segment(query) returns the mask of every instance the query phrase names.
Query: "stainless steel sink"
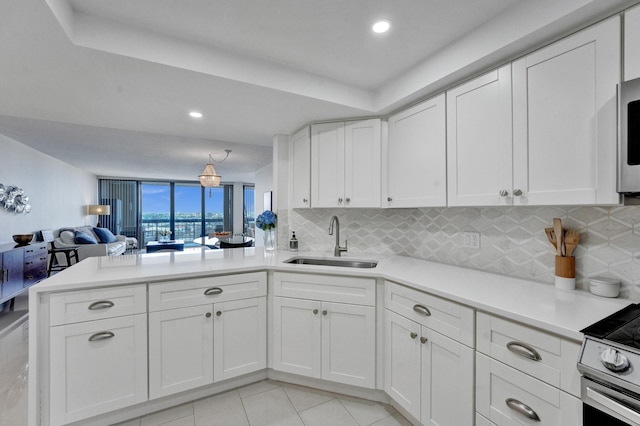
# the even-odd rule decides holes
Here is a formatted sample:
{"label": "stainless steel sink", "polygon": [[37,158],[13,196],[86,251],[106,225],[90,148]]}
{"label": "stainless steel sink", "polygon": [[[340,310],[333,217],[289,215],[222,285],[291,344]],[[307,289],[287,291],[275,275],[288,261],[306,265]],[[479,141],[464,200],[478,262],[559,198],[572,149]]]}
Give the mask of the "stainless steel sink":
{"label": "stainless steel sink", "polygon": [[313,265],[330,266],[344,267],[355,268],[375,268],[378,262],[374,261],[353,260],[347,259],[327,259],[315,258],[295,257],[284,261],[284,263],[295,264]]}

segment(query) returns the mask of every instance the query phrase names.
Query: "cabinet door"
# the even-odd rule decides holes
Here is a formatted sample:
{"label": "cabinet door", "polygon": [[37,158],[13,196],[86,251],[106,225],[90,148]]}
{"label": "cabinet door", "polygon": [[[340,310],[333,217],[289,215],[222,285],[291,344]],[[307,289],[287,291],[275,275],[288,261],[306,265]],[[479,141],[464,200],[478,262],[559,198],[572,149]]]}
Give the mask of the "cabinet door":
{"label": "cabinet door", "polygon": [[266,297],[225,302],[214,305],[215,318],[214,323],[214,382],[234,377],[266,368]]}
{"label": "cabinet door", "polygon": [[616,16],[537,51],[513,63],[514,161],[514,190],[520,189],[524,196],[514,199],[514,204],[619,204],[619,197],[616,191],[616,85],[620,80],[620,19]]}
{"label": "cabinet door", "polygon": [[3,275],[0,277],[0,281],[2,284],[2,289],[1,298],[6,299],[13,297],[22,291],[23,287],[24,273],[24,252],[22,248],[20,248],[0,253],[0,264],[2,267],[0,271]]}
{"label": "cabinet door", "polygon": [[446,206],[446,140],[445,95],[442,94],[391,117],[389,121],[388,162],[388,192],[383,203],[387,207],[417,207]]}
{"label": "cabinet door", "polygon": [[445,426],[472,425],[474,416],[474,350],[423,326],[421,339],[422,347],[422,418],[421,423],[425,425]]}
{"label": "cabinet door", "polygon": [[512,135],[511,90],[511,66],[507,65],[455,88],[447,93],[447,127],[448,205],[453,206],[501,205],[511,204],[512,176]]}
{"label": "cabinet door", "polygon": [[311,198],[313,207],[344,207],[344,201],[344,122],[312,125],[311,148]]}
{"label": "cabinet door", "polygon": [[344,207],[380,207],[381,171],[381,124],[378,118],[364,121],[350,122],[345,123],[345,160]]}
{"label": "cabinet door", "polygon": [[212,305],[199,306],[149,313],[149,390],[150,398],[156,398],[208,384],[213,383],[213,330]]}
{"label": "cabinet door", "polygon": [[369,388],[375,388],[375,307],[322,302],[322,379]]}
{"label": "cabinet door", "polygon": [[51,341],[50,362],[51,380],[50,393],[51,425],[65,424],[142,402],[147,400],[147,375],[146,314],[139,314],[130,316],[51,327]]}
{"label": "cabinet door", "polygon": [[305,127],[304,129],[292,136],[290,144],[290,192],[290,206],[293,208],[308,208],[312,205],[310,204],[311,168],[311,148],[310,131],[309,127]]}
{"label": "cabinet door", "polygon": [[389,310],[385,310],[385,379],[384,388],[387,394],[414,417],[420,420],[421,408],[421,363],[422,349],[420,341],[421,326]]}
{"label": "cabinet door", "polygon": [[636,6],[629,9],[624,12],[624,81],[640,78],[640,6]]}
{"label": "cabinet door", "polygon": [[273,304],[273,352],[274,356],[273,367],[276,370],[317,378],[321,378],[321,323],[320,318],[321,303],[316,301],[295,299],[279,297],[275,297]]}

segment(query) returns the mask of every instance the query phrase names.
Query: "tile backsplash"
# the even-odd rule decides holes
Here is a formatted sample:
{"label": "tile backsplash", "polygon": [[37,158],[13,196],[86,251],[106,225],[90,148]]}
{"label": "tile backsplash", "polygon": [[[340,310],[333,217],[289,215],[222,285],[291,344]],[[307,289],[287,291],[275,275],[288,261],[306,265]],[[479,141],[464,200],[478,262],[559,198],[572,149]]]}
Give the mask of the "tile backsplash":
{"label": "tile backsplash", "polygon": [[[576,260],[576,283],[578,288],[588,290],[588,276],[606,276],[619,279],[622,283],[621,297],[640,299],[640,206],[610,207],[520,207],[384,209],[296,209],[279,211],[279,247],[286,250],[291,229],[296,232],[301,251],[332,251],[336,238],[327,234],[331,216],[336,215],[340,219],[341,245],[347,238],[349,253],[397,254],[552,284],[554,280],[555,251],[546,238],[544,228],[552,226],[553,217],[561,217],[564,227],[577,230],[581,235],[581,241],[574,253]],[[463,247],[463,232],[479,232],[480,236],[480,249]]]}

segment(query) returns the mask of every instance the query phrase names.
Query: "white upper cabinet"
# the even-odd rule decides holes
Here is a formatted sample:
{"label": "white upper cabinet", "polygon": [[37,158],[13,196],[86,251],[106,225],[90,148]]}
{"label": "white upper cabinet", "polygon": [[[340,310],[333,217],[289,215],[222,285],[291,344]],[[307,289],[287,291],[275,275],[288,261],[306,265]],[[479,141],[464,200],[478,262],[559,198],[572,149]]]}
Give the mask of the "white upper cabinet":
{"label": "white upper cabinet", "polygon": [[311,126],[311,203],[314,208],[321,207],[380,207],[381,161],[381,124],[379,118],[370,120],[319,124]]}
{"label": "white upper cabinet", "polygon": [[447,92],[447,142],[448,206],[510,205],[512,198],[505,195],[512,194],[512,116],[511,65],[509,64],[466,83]]}
{"label": "white upper cabinet", "polygon": [[616,16],[537,51],[513,63],[513,120],[514,192],[519,189],[523,195],[514,198],[513,204],[550,205],[593,204],[619,204],[619,196],[616,192],[616,85],[620,80],[620,19]]}
{"label": "white upper cabinet", "polygon": [[290,201],[289,205],[293,208],[309,208],[311,199],[310,196],[311,156],[311,150],[310,131],[309,126],[305,128],[293,135],[290,142],[290,181]]}
{"label": "white upper cabinet", "polygon": [[447,206],[446,165],[446,144],[445,95],[443,94],[389,117],[389,134],[388,145],[386,149],[387,159],[386,193],[382,202],[384,207],[420,207]]}
{"label": "white upper cabinet", "polygon": [[624,15],[625,19],[624,32],[624,80],[626,81],[631,80],[636,78],[640,78],[640,6],[636,6],[627,10]]}

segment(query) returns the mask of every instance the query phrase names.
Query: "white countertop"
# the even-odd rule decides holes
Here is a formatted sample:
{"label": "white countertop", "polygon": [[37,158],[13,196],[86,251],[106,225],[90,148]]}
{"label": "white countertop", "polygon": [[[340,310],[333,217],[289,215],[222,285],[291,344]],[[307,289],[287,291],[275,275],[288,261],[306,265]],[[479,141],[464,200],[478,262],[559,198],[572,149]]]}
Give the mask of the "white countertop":
{"label": "white countertop", "polygon": [[599,297],[583,291],[557,289],[552,285],[400,256],[388,256],[344,254],[343,259],[378,260],[377,268],[369,269],[289,264],[282,262],[292,257],[322,257],[333,258],[332,254],[313,252],[302,252],[295,254],[286,251],[266,252],[260,247],[218,250],[196,249],[177,252],[101,257],[90,257],[30,288],[30,294],[84,289],[134,283],[143,283],[218,274],[225,274],[266,270],[374,277],[391,280],[491,313],[524,323],[578,341],[582,340],[581,329],[611,314],[634,301],[627,299],[611,299]]}

